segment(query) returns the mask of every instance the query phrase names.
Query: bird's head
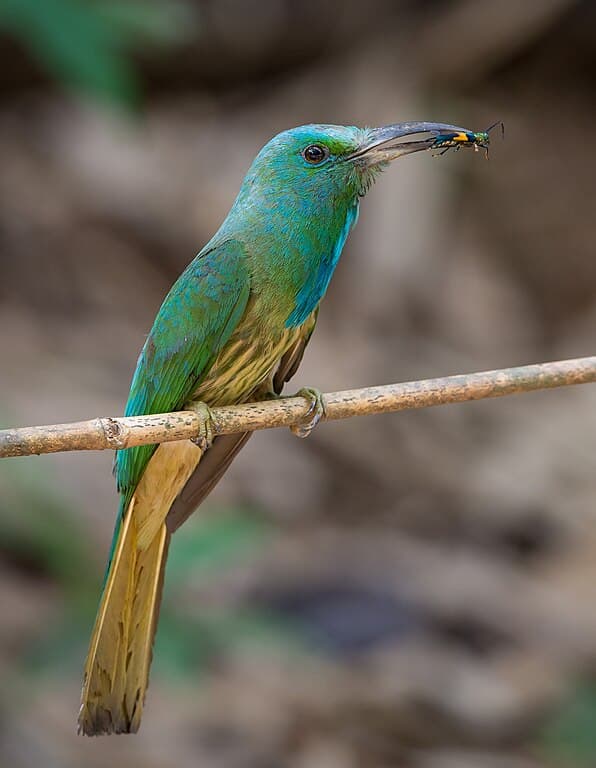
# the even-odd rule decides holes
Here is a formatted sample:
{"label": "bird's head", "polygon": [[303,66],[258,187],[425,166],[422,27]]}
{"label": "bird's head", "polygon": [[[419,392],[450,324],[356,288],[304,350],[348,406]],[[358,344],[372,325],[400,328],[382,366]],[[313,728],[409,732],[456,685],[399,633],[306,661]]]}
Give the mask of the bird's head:
{"label": "bird's head", "polygon": [[256,157],[246,179],[245,185],[251,194],[276,195],[287,193],[316,200],[322,196],[356,200],[364,195],[380,171],[392,161],[404,155],[432,148],[436,136],[441,133],[465,130],[448,124],[425,122],[410,122],[390,125],[379,128],[360,128],[352,126],[320,125],[305,125],[282,132],[269,141]]}
{"label": "bird's head", "polygon": [[440,123],[412,122],[385,126],[377,129],[327,125],[305,125],[280,133],[267,143],[254,160],[231,210],[215,238],[237,237],[260,266],[258,271],[277,286],[276,303],[269,310],[288,314],[284,319],[287,327],[299,326],[312,313],[324,295],[348,235],[358,216],[359,200],[366,192],[379,172],[391,161],[404,155],[432,148],[439,134],[459,132],[466,129]]}

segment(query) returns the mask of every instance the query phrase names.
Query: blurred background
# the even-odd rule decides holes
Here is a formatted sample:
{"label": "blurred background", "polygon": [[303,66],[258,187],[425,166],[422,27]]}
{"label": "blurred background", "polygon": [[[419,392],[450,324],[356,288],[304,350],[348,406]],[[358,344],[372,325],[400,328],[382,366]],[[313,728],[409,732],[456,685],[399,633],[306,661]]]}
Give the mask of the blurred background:
{"label": "blurred background", "polygon": [[[46,424],[122,413],[136,357],[163,297],[181,270],[219,226],[255,153],[275,132],[306,122],[377,125],[414,119],[453,122],[478,130],[502,118],[507,139],[494,134],[490,162],[474,152],[411,156],[397,162],[369,193],[323,306],[316,332],[290,392],[306,384],[331,390],[593,354],[596,317],[594,94],[596,83],[596,5],[572,0],[408,0],[213,0],[201,2],[1,0],[0,10],[0,424]],[[144,724],[138,736],[87,740],[75,735],[81,673],[113,524],[116,500],[108,451],[4,460],[0,464],[0,764],[16,768],[126,765],[132,768],[516,768],[596,765],[596,390],[579,388],[324,425],[305,443],[280,430],[255,435],[209,500],[173,540]]]}

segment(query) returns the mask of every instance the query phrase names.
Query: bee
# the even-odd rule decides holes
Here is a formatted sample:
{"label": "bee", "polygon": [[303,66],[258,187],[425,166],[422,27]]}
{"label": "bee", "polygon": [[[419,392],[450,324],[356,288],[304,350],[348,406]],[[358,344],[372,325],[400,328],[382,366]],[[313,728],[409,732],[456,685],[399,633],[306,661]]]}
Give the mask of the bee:
{"label": "bee", "polygon": [[506,132],[502,121],[497,121],[483,131],[477,132],[471,132],[465,131],[441,134],[436,136],[430,149],[439,149],[438,155],[442,155],[450,149],[458,150],[462,147],[474,147],[475,151],[484,150],[486,159],[489,157],[489,149],[490,139],[489,134],[495,127],[500,125],[503,139]]}

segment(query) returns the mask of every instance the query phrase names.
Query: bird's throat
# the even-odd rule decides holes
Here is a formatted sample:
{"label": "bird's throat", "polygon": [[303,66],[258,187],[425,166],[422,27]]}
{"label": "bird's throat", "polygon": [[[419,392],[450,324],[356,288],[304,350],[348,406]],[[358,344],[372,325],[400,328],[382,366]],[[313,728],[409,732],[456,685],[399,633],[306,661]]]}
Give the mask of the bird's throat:
{"label": "bird's throat", "polygon": [[349,232],[356,223],[358,218],[359,206],[357,200],[347,211],[342,226],[332,234],[331,238],[326,237],[326,233],[321,237],[312,236],[303,240],[301,252],[298,257],[302,262],[302,278],[301,283],[294,286],[295,301],[293,309],[286,322],[286,327],[296,327],[302,324],[317,307],[325,294],[340,257]]}

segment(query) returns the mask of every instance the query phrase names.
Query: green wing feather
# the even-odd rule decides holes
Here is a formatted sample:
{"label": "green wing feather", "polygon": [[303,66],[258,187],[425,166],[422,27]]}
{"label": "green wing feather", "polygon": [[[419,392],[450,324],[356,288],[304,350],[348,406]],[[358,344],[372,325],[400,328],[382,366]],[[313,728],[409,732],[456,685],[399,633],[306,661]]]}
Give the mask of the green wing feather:
{"label": "green wing feather", "polygon": [[[174,285],[163,302],[150,333],[141,352],[133,378],[125,413],[129,416],[165,412],[181,409],[195,391],[242,317],[247,304],[250,291],[250,282],[243,247],[237,240],[228,240],[200,253],[187,268]],[[133,447],[117,452],[115,470],[118,489],[122,495],[121,511],[125,511],[156,445]]]}

